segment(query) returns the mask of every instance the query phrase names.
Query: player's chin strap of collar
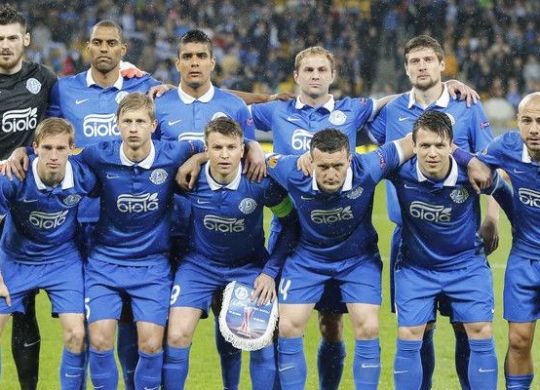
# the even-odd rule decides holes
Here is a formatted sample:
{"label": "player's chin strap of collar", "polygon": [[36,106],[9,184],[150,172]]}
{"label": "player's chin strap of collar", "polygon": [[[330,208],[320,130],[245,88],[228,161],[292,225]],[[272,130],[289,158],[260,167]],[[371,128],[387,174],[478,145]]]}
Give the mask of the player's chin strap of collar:
{"label": "player's chin strap of collar", "polygon": [[234,281],[227,285],[224,291],[222,307],[219,317],[219,327],[223,337],[235,347],[247,351],[253,351],[261,349],[269,345],[272,341],[278,317],[278,306],[276,301],[265,305],[257,306],[255,302],[251,302],[251,295],[253,288]]}

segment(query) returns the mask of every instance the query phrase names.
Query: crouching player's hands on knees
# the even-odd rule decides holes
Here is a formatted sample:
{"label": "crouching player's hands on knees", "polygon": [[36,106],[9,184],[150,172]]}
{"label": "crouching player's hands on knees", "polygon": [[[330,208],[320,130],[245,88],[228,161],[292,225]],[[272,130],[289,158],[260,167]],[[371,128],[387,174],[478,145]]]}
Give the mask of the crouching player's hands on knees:
{"label": "crouching player's hands on knees", "polygon": [[268,275],[261,273],[256,279],[254,283],[254,290],[251,297],[252,301],[257,301],[257,305],[264,305],[274,301],[276,297],[275,282],[274,278]]}

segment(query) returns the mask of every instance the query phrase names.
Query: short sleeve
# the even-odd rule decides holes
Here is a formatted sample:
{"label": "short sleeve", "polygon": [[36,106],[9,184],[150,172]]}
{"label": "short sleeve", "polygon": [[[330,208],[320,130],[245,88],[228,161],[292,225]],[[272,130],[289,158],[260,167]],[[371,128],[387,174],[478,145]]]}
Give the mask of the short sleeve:
{"label": "short sleeve", "polygon": [[266,103],[254,104],[250,106],[251,112],[253,118],[254,124],[256,129],[268,132],[268,131],[272,131],[272,114],[274,110],[275,106],[275,102]]}

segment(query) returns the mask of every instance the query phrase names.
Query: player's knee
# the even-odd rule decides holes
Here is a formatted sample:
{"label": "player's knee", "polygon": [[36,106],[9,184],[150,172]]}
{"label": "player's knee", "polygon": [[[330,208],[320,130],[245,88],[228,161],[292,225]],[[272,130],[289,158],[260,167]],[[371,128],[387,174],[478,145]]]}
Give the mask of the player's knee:
{"label": "player's knee", "polygon": [[335,314],[325,313],[319,312],[319,327],[321,334],[325,341],[332,342],[337,342],[342,340],[343,336],[343,323],[341,314]]}
{"label": "player's knee", "polygon": [[85,340],[85,330],[83,325],[79,326],[75,326],[65,330],[64,333],[64,344],[68,350],[76,353],[80,353],[83,349]]}
{"label": "player's knee", "polygon": [[509,352],[520,355],[526,355],[530,354],[533,339],[532,335],[528,332],[519,331],[515,330],[511,330],[509,333]]}
{"label": "player's knee", "polygon": [[294,338],[303,336],[304,325],[303,325],[285,317],[281,317],[279,323],[279,336],[289,338]]}
{"label": "player's knee", "polygon": [[469,338],[476,339],[484,339],[492,337],[492,324],[490,323],[478,323],[474,324],[468,324],[466,327],[467,333]]}
{"label": "player's knee", "polygon": [[379,335],[379,324],[377,318],[369,318],[360,325],[355,328],[355,337],[358,339],[368,339],[366,340],[377,338]]}
{"label": "player's knee", "polygon": [[147,338],[141,339],[138,346],[139,350],[145,353],[150,354],[154,354],[158,352],[162,349],[162,344],[163,346],[162,340],[155,337],[149,337]]}
{"label": "player's knee", "polygon": [[187,333],[180,330],[173,330],[170,326],[168,330],[167,341],[168,345],[177,348],[183,348],[188,347],[191,343],[192,339],[192,335],[187,334]]}
{"label": "player's knee", "polygon": [[91,332],[90,337],[90,341],[92,348],[98,351],[106,351],[111,350],[114,346],[114,338],[112,337],[108,337],[104,334],[99,332]]}

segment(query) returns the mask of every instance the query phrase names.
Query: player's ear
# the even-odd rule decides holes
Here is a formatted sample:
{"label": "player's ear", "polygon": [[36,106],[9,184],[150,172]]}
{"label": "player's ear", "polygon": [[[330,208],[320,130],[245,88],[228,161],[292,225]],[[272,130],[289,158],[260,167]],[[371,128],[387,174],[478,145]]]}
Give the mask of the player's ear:
{"label": "player's ear", "polygon": [[440,70],[442,73],[445,69],[445,62],[446,61],[442,60],[440,62],[439,68],[440,66]]}
{"label": "player's ear", "polygon": [[122,58],[126,55],[128,47],[128,44],[124,42],[122,42],[121,45],[121,54]]}
{"label": "player's ear", "polygon": [[23,36],[23,45],[24,47],[28,47],[29,46],[31,42],[31,38],[30,33],[26,32]]}
{"label": "player's ear", "polygon": [[34,154],[37,156],[39,155],[38,150],[38,146],[36,142],[34,141],[32,144],[32,146],[34,150]]}

